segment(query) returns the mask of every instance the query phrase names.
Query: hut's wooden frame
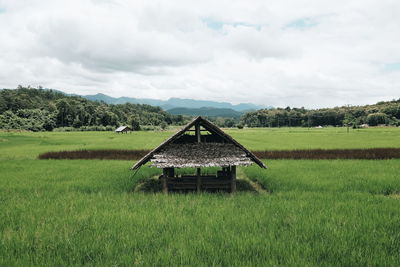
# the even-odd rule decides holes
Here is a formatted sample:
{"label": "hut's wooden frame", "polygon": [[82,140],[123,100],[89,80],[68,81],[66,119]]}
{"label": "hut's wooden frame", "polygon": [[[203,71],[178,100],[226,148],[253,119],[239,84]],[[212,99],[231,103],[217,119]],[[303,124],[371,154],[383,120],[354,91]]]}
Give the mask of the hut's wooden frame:
{"label": "hut's wooden frame", "polygon": [[[160,177],[162,182],[163,192],[168,194],[169,188],[177,190],[182,189],[182,190],[192,188],[199,192],[203,190],[210,190],[219,189],[232,192],[236,192],[236,165],[240,165],[240,163],[235,163],[228,166],[222,166],[222,171],[217,173],[217,177],[205,176],[201,176],[201,166],[196,167],[196,176],[186,176],[178,178],[179,182],[175,176],[174,168],[177,166],[163,167],[163,173]],[[245,156],[262,168],[268,168],[256,156],[235,140],[216,126],[207,120],[201,117],[197,117],[185,126],[179,131],[150,152],[137,162],[131,169],[134,170],[145,164],[155,158],[153,157],[168,145],[176,141],[187,132],[191,131],[195,131],[195,139],[197,143],[201,143],[201,131],[207,131],[220,137],[222,142],[232,144],[245,153]],[[194,130],[189,130],[193,127],[194,125]],[[201,129],[202,126],[204,130]]]}

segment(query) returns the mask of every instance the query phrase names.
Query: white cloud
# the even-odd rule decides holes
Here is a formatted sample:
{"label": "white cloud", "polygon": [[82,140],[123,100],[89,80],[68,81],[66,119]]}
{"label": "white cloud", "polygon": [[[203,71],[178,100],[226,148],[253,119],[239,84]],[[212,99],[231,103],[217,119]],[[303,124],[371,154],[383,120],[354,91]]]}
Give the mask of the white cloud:
{"label": "white cloud", "polygon": [[84,94],[100,92],[115,96],[123,96],[161,98],[177,97],[239,102],[252,102],[266,105],[320,107],[347,104],[362,104],[400,97],[400,69],[396,67],[400,62],[400,2],[395,0],[320,1],[316,0],[288,1],[188,1],[68,0],[33,0],[27,1],[0,0],[0,87],[13,88],[20,84],[60,89],[67,92]]}

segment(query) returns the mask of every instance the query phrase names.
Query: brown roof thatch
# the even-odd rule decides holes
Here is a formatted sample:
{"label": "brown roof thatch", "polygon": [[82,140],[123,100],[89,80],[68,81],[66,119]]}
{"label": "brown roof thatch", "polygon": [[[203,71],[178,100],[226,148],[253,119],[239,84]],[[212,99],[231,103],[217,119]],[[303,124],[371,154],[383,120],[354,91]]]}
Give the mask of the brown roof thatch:
{"label": "brown roof thatch", "polygon": [[230,143],[192,143],[190,144],[169,144],[154,154],[151,160],[152,166],[160,168],[181,167],[211,167],[220,166],[224,167],[241,165],[242,166],[247,166],[253,163],[243,150]]}
{"label": "brown roof thatch", "polygon": [[[220,166],[224,167],[229,166],[246,166],[254,162],[262,168],[267,168],[256,156],[219,128],[207,120],[201,117],[197,117],[175,134],[151,151],[134,165],[131,169],[136,169],[150,161],[153,163],[152,165],[159,168],[180,167],[203,167]],[[204,131],[208,131],[211,135],[202,135],[203,140],[201,143],[191,142],[191,136],[186,134],[196,123],[204,128]]]}

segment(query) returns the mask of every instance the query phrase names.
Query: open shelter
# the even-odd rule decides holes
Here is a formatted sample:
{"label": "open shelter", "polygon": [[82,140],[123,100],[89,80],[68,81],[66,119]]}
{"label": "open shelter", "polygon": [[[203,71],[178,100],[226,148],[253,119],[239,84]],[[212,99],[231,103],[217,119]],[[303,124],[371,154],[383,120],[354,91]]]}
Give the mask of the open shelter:
{"label": "open shelter", "polygon": [[[236,166],[248,166],[255,163],[262,168],[266,168],[263,162],[258,159],[255,155],[211,122],[201,117],[197,117],[168,139],[150,152],[137,162],[132,168],[133,170],[137,169],[148,162],[151,162],[151,167],[163,168],[163,174],[160,178],[162,179],[163,192],[174,191],[223,191],[236,192]],[[175,168],[196,168],[196,175],[182,175],[180,176],[175,173]],[[205,167],[221,167],[221,170],[215,175],[201,175],[201,168]]]}

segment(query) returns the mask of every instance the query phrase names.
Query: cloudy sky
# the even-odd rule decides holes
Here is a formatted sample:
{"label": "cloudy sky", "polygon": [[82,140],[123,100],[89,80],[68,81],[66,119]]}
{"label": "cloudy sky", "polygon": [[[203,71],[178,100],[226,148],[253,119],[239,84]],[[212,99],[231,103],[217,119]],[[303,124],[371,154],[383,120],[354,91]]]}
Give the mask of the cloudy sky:
{"label": "cloudy sky", "polygon": [[400,0],[296,0],[262,1],[208,0],[197,1],[181,0],[150,1],[118,0],[0,0],[0,88],[14,88],[19,84],[58,89],[69,93],[88,94],[103,93],[113,96],[166,99],[173,97],[226,101],[234,103],[247,102],[276,106],[328,107],[347,104],[353,105],[371,103],[400,97]]}

